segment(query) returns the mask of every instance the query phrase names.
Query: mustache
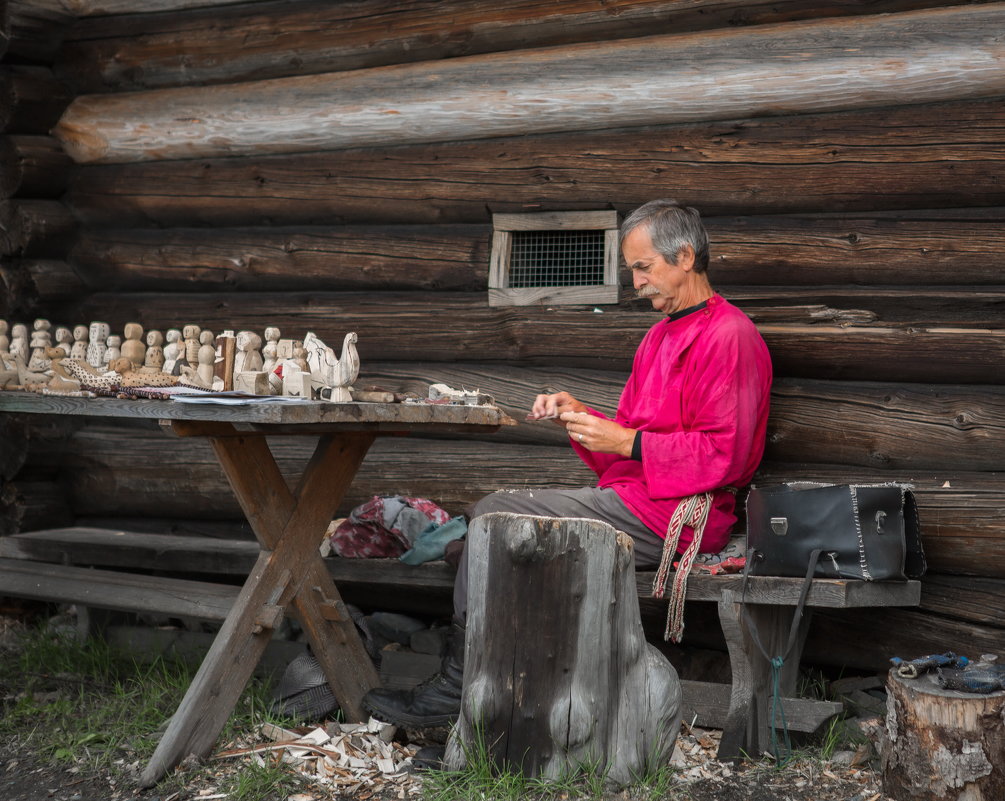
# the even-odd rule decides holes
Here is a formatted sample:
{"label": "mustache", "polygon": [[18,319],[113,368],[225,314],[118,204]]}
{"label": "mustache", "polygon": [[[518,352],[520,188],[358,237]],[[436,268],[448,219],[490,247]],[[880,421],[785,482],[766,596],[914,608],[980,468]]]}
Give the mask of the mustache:
{"label": "mustache", "polygon": [[659,290],[650,285],[637,290],[635,294],[637,298],[648,298],[659,294]]}

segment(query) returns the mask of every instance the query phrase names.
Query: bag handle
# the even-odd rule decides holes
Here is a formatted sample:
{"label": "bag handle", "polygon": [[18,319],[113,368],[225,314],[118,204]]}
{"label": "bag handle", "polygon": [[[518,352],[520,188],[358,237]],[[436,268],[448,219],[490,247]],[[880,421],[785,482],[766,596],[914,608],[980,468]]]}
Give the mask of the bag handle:
{"label": "bag handle", "polygon": [[[792,759],[792,751],[790,737],[780,696],[780,681],[781,669],[795,645],[807,598],[818,563],[823,550],[817,549],[811,551],[807,570],[794,611],[784,652],[779,655],[771,656],[761,641],[759,635],[747,608],[745,596],[752,562],[757,549],[749,548],[744,568],[740,599],[741,613],[752,641],[771,666],[772,688],[771,714],[769,724],[771,735],[772,752],[779,766]],[[780,717],[786,752],[784,762],[779,752],[775,722]]]}

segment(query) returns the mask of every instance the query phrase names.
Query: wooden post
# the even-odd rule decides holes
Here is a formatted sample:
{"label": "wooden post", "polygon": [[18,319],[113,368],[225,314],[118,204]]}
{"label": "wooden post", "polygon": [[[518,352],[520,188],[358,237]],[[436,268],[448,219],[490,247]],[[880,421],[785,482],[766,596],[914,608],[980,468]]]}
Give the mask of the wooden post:
{"label": "wooden post", "polygon": [[904,679],[891,670],[888,679],[887,741],[883,755],[883,792],[898,801],[1000,801],[1005,795],[1005,690],[989,694],[964,693],[940,688],[931,673],[915,679]]}
{"label": "wooden post", "polygon": [[626,784],[670,757],[680,724],[681,687],[676,672],[663,655],[645,641],[640,621],[631,539],[605,523],[581,519],[556,519],[497,513],[476,518],[469,531],[468,553],[470,576],[464,688],[460,720],[448,745],[446,761],[451,768],[461,767],[477,738],[482,738],[497,765],[514,768],[532,776],[554,777],[592,765],[614,782]]}

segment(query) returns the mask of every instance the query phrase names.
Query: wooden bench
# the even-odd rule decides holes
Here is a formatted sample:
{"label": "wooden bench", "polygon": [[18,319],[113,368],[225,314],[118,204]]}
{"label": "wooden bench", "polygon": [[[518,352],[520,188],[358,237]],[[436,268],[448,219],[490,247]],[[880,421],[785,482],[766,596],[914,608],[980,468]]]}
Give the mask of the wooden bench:
{"label": "wooden bench", "polygon": [[[217,540],[202,537],[128,532],[88,528],[68,528],[26,533],[0,539],[0,593],[20,597],[76,603],[95,607],[221,621],[240,590],[238,586],[183,578],[129,574],[122,570],[244,577],[260,553],[257,542]],[[732,685],[684,680],[684,721],[724,730],[718,758],[733,759],[765,750],[769,745],[770,668],[759,652],[753,648],[740,615],[741,576],[693,574],[688,581],[687,601],[716,603],[730,658]],[[795,698],[798,666],[812,608],[858,608],[917,605],[920,600],[920,582],[875,582],[817,579],[812,583],[797,643],[781,674],[782,705],[789,730],[811,732],[842,709],[839,703]],[[406,599],[410,611],[441,613],[448,609],[454,570],[440,561],[412,567],[393,559],[365,560],[327,558],[324,564],[347,600],[376,608],[389,608],[393,598]],[[747,609],[765,647],[774,649],[786,639],[802,578],[750,577],[746,595]],[[637,573],[638,592],[643,605],[666,605],[650,598],[653,573]]]}

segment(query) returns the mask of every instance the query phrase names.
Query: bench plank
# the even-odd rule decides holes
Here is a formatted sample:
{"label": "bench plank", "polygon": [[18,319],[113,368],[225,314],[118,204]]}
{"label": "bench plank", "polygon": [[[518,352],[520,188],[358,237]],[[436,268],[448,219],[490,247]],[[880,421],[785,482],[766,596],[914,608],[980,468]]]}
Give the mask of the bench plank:
{"label": "bench plank", "polygon": [[187,580],[10,559],[0,559],[0,584],[3,594],[35,600],[74,603],[99,608],[190,617],[210,621],[223,621],[240,591],[240,587]]}
{"label": "bench plank", "polygon": [[[246,576],[258,554],[257,543],[179,535],[126,532],[107,529],[76,527],[24,533],[0,539],[0,557],[112,567],[188,572],[199,572]],[[453,586],[454,569],[441,561],[417,566],[407,565],[396,559],[343,559],[335,557],[324,561],[337,586],[362,585],[449,592]],[[916,606],[920,602],[921,582],[868,582],[855,580],[815,579],[806,604],[813,607],[840,608],[888,606]],[[746,597],[751,604],[792,605],[798,600],[802,578],[750,577]],[[693,574],[688,581],[687,600],[717,602],[725,588],[740,594],[742,576]],[[640,598],[650,598],[654,573],[638,572],[636,578]]]}

